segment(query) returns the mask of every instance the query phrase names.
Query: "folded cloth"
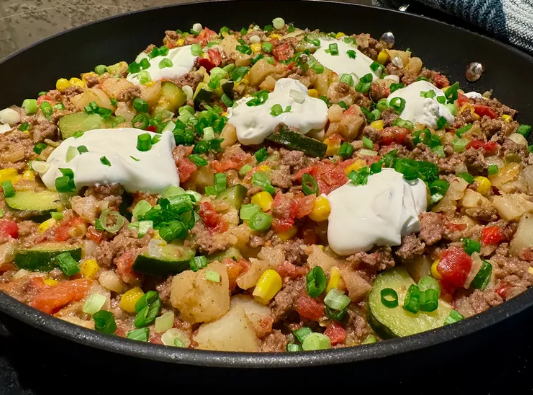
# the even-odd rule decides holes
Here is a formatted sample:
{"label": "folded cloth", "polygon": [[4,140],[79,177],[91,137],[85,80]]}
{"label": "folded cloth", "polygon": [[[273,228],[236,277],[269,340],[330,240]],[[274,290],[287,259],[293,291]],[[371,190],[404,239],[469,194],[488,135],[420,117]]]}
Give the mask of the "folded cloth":
{"label": "folded cloth", "polygon": [[410,0],[372,0],[375,5],[398,8],[402,5],[413,3],[419,3],[443,11],[460,18],[485,30],[500,40],[508,42],[533,55],[533,0]]}

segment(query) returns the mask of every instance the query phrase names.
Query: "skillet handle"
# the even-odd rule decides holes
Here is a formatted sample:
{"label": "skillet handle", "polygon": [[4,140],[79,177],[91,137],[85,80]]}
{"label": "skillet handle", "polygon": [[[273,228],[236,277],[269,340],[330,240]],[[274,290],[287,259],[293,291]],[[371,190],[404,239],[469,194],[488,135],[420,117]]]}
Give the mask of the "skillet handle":
{"label": "skillet handle", "polygon": [[404,3],[406,4],[402,4],[398,9],[399,11],[403,12],[407,11],[410,5],[409,3]]}

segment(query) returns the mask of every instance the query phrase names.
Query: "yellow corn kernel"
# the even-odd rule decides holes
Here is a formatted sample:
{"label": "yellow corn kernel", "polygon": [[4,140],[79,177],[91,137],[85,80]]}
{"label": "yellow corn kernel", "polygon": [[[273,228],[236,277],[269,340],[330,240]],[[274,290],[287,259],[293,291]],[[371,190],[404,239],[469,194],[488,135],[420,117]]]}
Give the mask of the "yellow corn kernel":
{"label": "yellow corn kernel", "polygon": [[61,78],[56,81],[56,89],[62,93],[68,88],[72,85],[68,80],[64,78]]}
{"label": "yellow corn kernel", "polygon": [[223,112],[222,115],[226,117],[228,116],[228,112]]}
{"label": "yellow corn kernel", "polygon": [[503,114],[501,117],[501,119],[508,123],[511,122],[512,118],[511,116],[507,114]]}
{"label": "yellow corn kernel", "polygon": [[9,181],[14,182],[18,180],[19,176],[17,170],[13,168],[8,168],[0,170],[0,182]]}
{"label": "yellow corn kernel", "polygon": [[252,196],[251,203],[259,206],[265,212],[270,210],[272,206],[273,200],[271,194],[265,191],[262,191]]}
{"label": "yellow corn kernel", "polygon": [[325,249],[324,245],[316,245],[320,250],[324,251]]}
{"label": "yellow corn kernel", "polygon": [[156,82],[154,81],[148,81],[145,85],[146,87],[150,87],[154,85],[155,85]]}
{"label": "yellow corn kernel", "polygon": [[351,171],[357,171],[362,168],[367,166],[366,162],[364,160],[360,159],[359,159],[347,167],[344,171],[347,176]]}
{"label": "yellow corn kernel", "polygon": [[43,280],[46,285],[50,286],[54,286],[58,284],[58,281],[50,278],[48,278]]}
{"label": "yellow corn kernel", "polygon": [[73,86],[78,86],[82,88],[85,88],[85,81],[84,83],[81,79],[74,77],[69,80],[70,84],[75,85]]}
{"label": "yellow corn kernel", "polygon": [[271,170],[271,168],[267,165],[262,165],[257,168],[258,171],[267,172]]}
{"label": "yellow corn kernel", "polygon": [[437,267],[440,261],[438,259],[434,261],[431,267],[431,273],[434,278],[438,280],[442,279],[442,277],[440,273],[438,272]]}
{"label": "yellow corn kernel", "polygon": [[327,146],[326,156],[332,156],[337,154],[340,147],[340,140],[336,139],[325,138],[324,142]]}
{"label": "yellow corn kernel", "polygon": [[492,185],[490,180],[487,178],[482,176],[474,177],[474,181],[476,181],[478,185],[476,191],[483,195],[487,193],[491,188]]}
{"label": "yellow corn kernel", "polygon": [[258,302],[265,305],[281,290],[282,284],[282,280],[280,275],[274,270],[268,269],[263,273],[259,279],[253,292],[253,295]]}
{"label": "yellow corn kernel", "polygon": [[308,96],[316,98],[318,98],[318,91],[315,89],[309,89],[308,92]]}
{"label": "yellow corn kernel", "polygon": [[533,274],[533,267],[528,267],[528,272],[531,274]]}
{"label": "yellow corn kernel", "polygon": [[384,126],[384,124],[383,120],[376,120],[378,121],[374,121],[369,125],[372,127],[377,130],[383,130]]}
{"label": "yellow corn kernel", "polygon": [[328,199],[322,196],[318,196],[315,200],[314,206],[309,216],[313,221],[317,222],[321,222],[327,220],[331,212],[331,208]]}
{"label": "yellow corn kernel", "polygon": [[257,53],[261,52],[261,45],[262,47],[261,43],[255,43],[250,45],[251,50],[255,53]]}
{"label": "yellow corn kernel", "polygon": [[120,308],[125,311],[129,313],[136,313],[135,306],[137,302],[144,294],[143,289],[136,287],[131,289],[122,295],[120,302]]}
{"label": "yellow corn kernel", "polygon": [[183,46],[184,44],[184,39],[178,39],[176,43],[178,46]]}
{"label": "yellow corn kernel", "polygon": [[281,37],[281,35],[274,33],[269,36],[271,39],[276,39],[274,38],[280,39]]}
{"label": "yellow corn kernel", "polygon": [[330,273],[330,278],[327,285],[326,292],[327,293],[332,289],[336,288],[337,289],[339,288],[340,278],[341,280],[341,275],[339,269],[335,266],[333,266]]}
{"label": "yellow corn kernel", "polygon": [[336,39],[338,39],[346,35],[344,34],[346,33],[341,32],[338,32],[336,35]]}
{"label": "yellow corn kernel", "polygon": [[54,218],[50,218],[39,225],[38,229],[39,233],[43,233],[52,227],[56,226],[57,222]]}
{"label": "yellow corn kernel", "polygon": [[80,268],[83,278],[90,279],[95,279],[97,275],[100,268],[98,264],[95,259],[88,259],[81,263]]}
{"label": "yellow corn kernel", "polygon": [[381,64],[385,64],[389,58],[389,56],[387,52],[383,50],[379,53],[377,58],[377,62]]}
{"label": "yellow corn kernel", "polygon": [[277,234],[278,238],[282,241],[286,241],[294,237],[296,234],[298,230],[298,228],[294,226],[291,227],[291,228],[286,231],[278,233]]}
{"label": "yellow corn kernel", "polygon": [[35,179],[35,172],[32,170],[25,170],[22,175],[22,179],[26,181],[34,181]]}

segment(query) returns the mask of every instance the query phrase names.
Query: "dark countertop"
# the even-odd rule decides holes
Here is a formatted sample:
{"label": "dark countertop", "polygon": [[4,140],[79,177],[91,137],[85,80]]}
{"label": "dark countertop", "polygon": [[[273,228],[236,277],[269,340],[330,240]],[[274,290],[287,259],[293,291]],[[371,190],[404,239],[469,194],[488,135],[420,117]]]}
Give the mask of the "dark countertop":
{"label": "dark countertop", "polygon": [[[148,393],[175,393],[190,383],[200,390],[210,388],[233,390],[248,389],[260,393],[277,391],[286,388],[303,393],[305,388],[348,389],[355,391],[362,389],[371,389],[380,393],[391,393],[436,394],[440,393],[477,394],[520,394],[533,392],[533,311],[529,310],[507,320],[503,323],[463,339],[429,349],[367,363],[318,368],[275,370],[239,370],[198,368],[155,364],[114,358],[111,354],[98,353],[87,356],[75,347],[54,340],[15,335],[8,337],[2,336],[2,328],[0,323],[0,395],[83,394],[99,394],[116,393],[125,394]],[[421,14],[472,30],[479,31],[452,17],[418,6],[411,6],[410,12]]]}

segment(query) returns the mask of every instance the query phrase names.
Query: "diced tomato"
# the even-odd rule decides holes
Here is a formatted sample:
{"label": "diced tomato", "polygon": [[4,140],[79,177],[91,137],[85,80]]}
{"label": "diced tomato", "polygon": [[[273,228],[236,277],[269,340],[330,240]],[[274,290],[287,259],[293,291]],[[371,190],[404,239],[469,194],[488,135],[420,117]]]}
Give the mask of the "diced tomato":
{"label": "diced tomato", "polygon": [[483,244],[487,245],[490,244],[496,244],[504,240],[505,240],[505,236],[502,232],[500,228],[497,226],[492,226],[488,227],[485,227],[482,231],[482,240]]}
{"label": "diced tomato", "polygon": [[224,172],[230,169],[238,170],[247,163],[250,161],[251,155],[241,151],[234,154],[236,155],[230,155],[232,156],[221,161],[215,161],[211,162],[211,167],[218,173]]}
{"label": "diced tomato", "polygon": [[474,109],[475,113],[481,116],[488,116],[493,119],[497,118],[498,116],[496,112],[488,106],[479,104],[474,104]]}
{"label": "diced tomato", "polygon": [[433,81],[436,87],[441,88],[449,86],[449,81],[447,77],[443,75],[438,73],[434,73],[433,77]]}
{"label": "diced tomato", "polygon": [[79,217],[73,217],[67,220],[63,220],[55,230],[55,241],[61,242],[68,240],[70,236],[69,232],[75,227],[79,225],[84,223],[83,219]]}
{"label": "diced tomato", "polygon": [[330,338],[332,346],[341,343],[345,340],[347,332],[346,331],[339,323],[335,322],[332,322],[328,327],[324,333],[324,334]]}
{"label": "diced tomato", "polygon": [[187,158],[179,158],[177,162],[178,162],[177,165],[179,174],[180,182],[182,183],[186,182],[197,169],[197,166],[191,161]]}
{"label": "diced tomato", "polygon": [[226,221],[217,213],[213,206],[210,202],[201,202],[199,212],[198,212],[204,223],[207,227],[214,231],[220,232],[224,232],[228,229],[228,225]]}
{"label": "diced tomato", "polygon": [[117,273],[126,279],[129,278],[132,272],[132,267],[136,257],[134,253],[127,249],[117,260],[116,264],[117,268]]}
{"label": "diced tomato", "polygon": [[161,336],[162,338],[162,333],[158,333],[152,332],[149,338],[148,343],[162,345],[164,344],[162,341]]}
{"label": "diced tomato", "polygon": [[278,61],[282,60],[286,60],[290,58],[294,53],[294,49],[287,43],[283,43],[278,45],[273,49],[272,53],[274,56]]}
{"label": "diced tomato", "polygon": [[512,288],[512,285],[504,281],[501,281],[497,288],[495,290],[496,293],[501,297],[505,299],[508,291]]}
{"label": "diced tomato", "polygon": [[199,58],[198,61],[199,66],[203,66],[209,74],[209,71],[215,67],[215,64],[210,60],[206,58]]}
{"label": "diced tomato", "polygon": [[292,197],[286,196],[282,192],[278,192],[274,200],[272,207],[272,211],[275,218],[274,218],[272,226],[273,230],[277,233],[284,232],[290,229],[294,224],[298,214],[300,210],[300,203]]}
{"label": "diced tomato", "polygon": [[211,30],[208,28],[204,28],[198,36],[196,37],[198,41],[199,42],[205,45],[206,44],[213,38],[218,34],[215,31]]}
{"label": "diced tomato", "polygon": [[469,103],[469,98],[465,95],[461,93],[459,93],[458,96],[458,103],[459,107],[461,107],[465,104]]}
{"label": "diced tomato", "polygon": [[147,131],[154,132],[154,133],[157,132],[157,126],[153,125],[151,125],[146,128]]}
{"label": "diced tomato", "polygon": [[52,287],[47,287],[38,293],[29,305],[45,313],[52,314],[56,312],[61,308],[72,302],[78,301],[84,298],[91,285],[91,281],[86,279],[76,279],[78,280],[63,281]]}
{"label": "diced tomato", "polygon": [[309,195],[301,198],[300,200],[299,198],[299,207],[298,212],[296,216],[296,218],[302,218],[310,214],[314,206],[315,201],[316,199],[316,195],[312,194],[314,195]]}
{"label": "diced tomato", "polygon": [[467,228],[467,224],[465,223],[458,223],[446,222],[445,224],[446,228],[450,230],[451,231],[462,231],[466,229]]}
{"label": "diced tomato", "polygon": [[488,141],[490,142],[485,143],[483,147],[484,150],[486,154],[491,155],[495,154],[497,151],[499,147],[499,145],[498,143],[493,141]]}
{"label": "diced tomato", "polygon": [[237,262],[230,258],[226,258],[221,262],[226,265],[226,270],[228,275],[229,281],[229,287],[230,291],[235,290],[237,277],[249,270],[250,264],[245,258],[240,258]]}
{"label": "diced tomato", "polygon": [[402,144],[405,142],[409,133],[409,130],[405,128],[395,127],[388,127],[379,132],[380,136],[380,144],[385,145],[389,145],[393,143]]}
{"label": "diced tomato", "polygon": [[307,270],[303,267],[299,266],[297,266],[287,261],[284,261],[275,269],[280,275],[283,278],[290,277],[288,278],[295,279],[302,276],[306,274]]}
{"label": "diced tomato", "polygon": [[219,51],[215,49],[208,49],[208,54],[211,61],[215,66],[219,66],[222,60],[221,55]]}
{"label": "diced tomato", "polygon": [[18,238],[18,231],[19,233],[18,225],[16,222],[9,220],[0,220],[0,238],[7,238],[9,237],[14,239]]}
{"label": "diced tomato", "polygon": [[301,316],[310,320],[317,321],[324,315],[324,304],[314,299],[307,295],[299,297],[296,303],[296,310]]}
{"label": "diced tomato", "polygon": [[99,230],[96,230],[94,226],[90,226],[92,227],[89,227],[86,234],[89,240],[93,241],[95,243],[99,244],[103,240],[104,232]]}
{"label": "diced tomato", "polygon": [[437,271],[441,274],[442,280],[456,287],[463,287],[472,266],[472,259],[462,248],[449,248],[440,254],[440,260],[437,267]]}
{"label": "diced tomato", "polygon": [[467,146],[467,149],[471,148],[475,149],[479,149],[483,147],[485,143],[481,140],[473,140],[469,142]]}
{"label": "diced tomato", "polygon": [[51,96],[46,95],[42,95],[37,98],[37,105],[39,106],[44,102],[46,101],[47,102],[52,106],[56,104],[55,100],[53,100]]}

